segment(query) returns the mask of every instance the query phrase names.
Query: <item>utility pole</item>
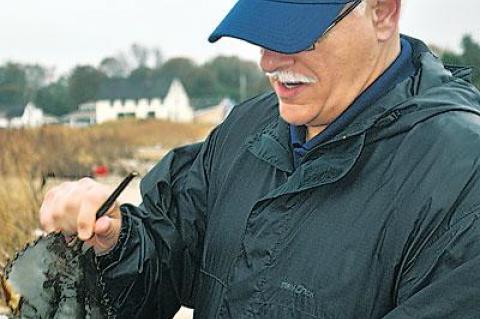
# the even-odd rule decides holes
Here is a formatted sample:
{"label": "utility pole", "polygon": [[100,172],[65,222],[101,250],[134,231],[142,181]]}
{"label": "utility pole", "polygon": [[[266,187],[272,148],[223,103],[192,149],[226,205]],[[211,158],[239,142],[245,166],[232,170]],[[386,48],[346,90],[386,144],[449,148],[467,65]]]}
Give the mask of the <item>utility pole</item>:
{"label": "utility pole", "polygon": [[245,74],[240,74],[239,81],[239,92],[240,102],[245,100],[247,96],[247,79]]}

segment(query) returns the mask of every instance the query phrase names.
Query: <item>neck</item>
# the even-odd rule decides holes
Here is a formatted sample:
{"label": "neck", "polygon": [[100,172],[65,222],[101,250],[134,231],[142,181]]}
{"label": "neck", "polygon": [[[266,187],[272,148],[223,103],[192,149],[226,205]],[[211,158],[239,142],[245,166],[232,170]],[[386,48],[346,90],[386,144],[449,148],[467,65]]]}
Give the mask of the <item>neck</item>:
{"label": "neck", "polygon": [[360,93],[367,89],[374,81],[382,75],[385,71],[396,59],[399,55],[401,51],[401,47],[400,38],[398,34],[390,40],[385,45],[380,48],[378,56],[369,76],[366,79]]}
{"label": "neck", "polygon": [[[360,82],[356,88],[352,89],[352,93],[350,96],[346,95],[343,103],[343,107],[338,109],[344,110],[348,108],[359,95],[363,92],[378,78],[382,75],[385,71],[396,59],[399,55],[401,51],[400,37],[398,33],[396,36],[392,37],[389,41],[384,43],[378,48],[378,52],[374,61],[363,77],[364,80]],[[329,124],[313,126],[307,126],[306,141],[311,139],[323,131]]]}

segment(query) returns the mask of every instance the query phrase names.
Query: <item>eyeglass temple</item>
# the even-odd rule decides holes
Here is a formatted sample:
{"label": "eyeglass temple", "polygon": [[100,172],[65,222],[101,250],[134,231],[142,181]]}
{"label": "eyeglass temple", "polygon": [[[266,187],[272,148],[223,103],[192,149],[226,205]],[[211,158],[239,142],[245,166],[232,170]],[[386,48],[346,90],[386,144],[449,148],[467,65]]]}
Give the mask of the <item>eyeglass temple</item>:
{"label": "eyeglass temple", "polygon": [[322,36],[323,36],[327,33],[337,24],[351,12],[364,0],[355,0],[352,5],[351,5],[344,11],[339,15],[335,19],[327,29],[323,32]]}

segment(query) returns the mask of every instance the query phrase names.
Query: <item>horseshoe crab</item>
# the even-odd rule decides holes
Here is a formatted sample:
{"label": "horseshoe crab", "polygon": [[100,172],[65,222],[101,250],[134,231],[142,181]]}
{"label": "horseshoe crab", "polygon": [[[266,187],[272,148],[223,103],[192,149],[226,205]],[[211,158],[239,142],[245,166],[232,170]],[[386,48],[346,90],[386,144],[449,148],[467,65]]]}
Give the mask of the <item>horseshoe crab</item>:
{"label": "horseshoe crab", "polygon": [[[95,255],[92,249],[84,251],[82,242],[78,240],[72,245],[72,240],[68,244],[63,234],[55,233],[40,238],[29,244],[15,255],[12,261],[9,261],[0,277],[1,291],[15,318],[36,319],[59,319],[63,318],[80,319],[93,319],[114,318],[114,314],[104,291],[104,284],[94,263]],[[132,179],[139,175],[138,172],[131,172],[118,186],[96,212],[97,219],[103,216],[113,204]]]}
{"label": "horseshoe crab", "polygon": [[12,260],[8,262],[0,279],[4,298],[12,312],[13,318],[33,318],[37,319],[52,318],[70,318],[79,319],[108,318],[112,317],[111,310],[103,293],[103,285],[96,271],[94,263],[94,254],[92,250],[82,251],[81,246],[71,247],[66,241],[62,234],[52,234],[40,238],[33,242],[26,245],[24,249],[18,252]]}

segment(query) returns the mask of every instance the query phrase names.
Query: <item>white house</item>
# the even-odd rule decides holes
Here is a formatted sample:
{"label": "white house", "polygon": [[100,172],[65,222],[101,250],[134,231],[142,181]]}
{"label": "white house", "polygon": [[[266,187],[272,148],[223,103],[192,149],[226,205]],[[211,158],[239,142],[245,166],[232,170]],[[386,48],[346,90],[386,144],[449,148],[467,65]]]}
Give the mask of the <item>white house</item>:
{"label": "white house", "polygon": [[87,127],[95,124],[96,122],[95,104],[91,103],[81,104],[78,111],[72,112],[62,117],[62,122],[68,125],[71,127]]}
{"label": "white house", "polygon": [[4,117],[0,117],[0,128],[8,128],[9,126],[9,121],[8,119]]}
{"label": "white house", "polygon": [[109,100],[102,100],[95,102],[96,124],[128,117],[142,119],[151,118],[164,119],[177,122],[192,122],[194,117],[194,111],[190,104],[189,98],[181,82],[175,79],[172,83],[167,94],[163,100],[156,98],[150,100],[146,99],[134,100],[115,100],[112,102]]}
{"label": "white house", "polygon": [[10,120],[10,127],[14,128],[27,127],[33,128],[34,127],[39,127],[46,124],[52,124],[58,122],[56,118],[51,116],[48,116],[44,114],[42,109],[38,108],[32,103],[28,103],[25,108],[23,114],[19,117],[15,117]]}
{"label": "white house", "polygon": [[0,112],[0,129],[3,128],[8,128],[9,126],[9,119],[7,117],[5,113]]}

